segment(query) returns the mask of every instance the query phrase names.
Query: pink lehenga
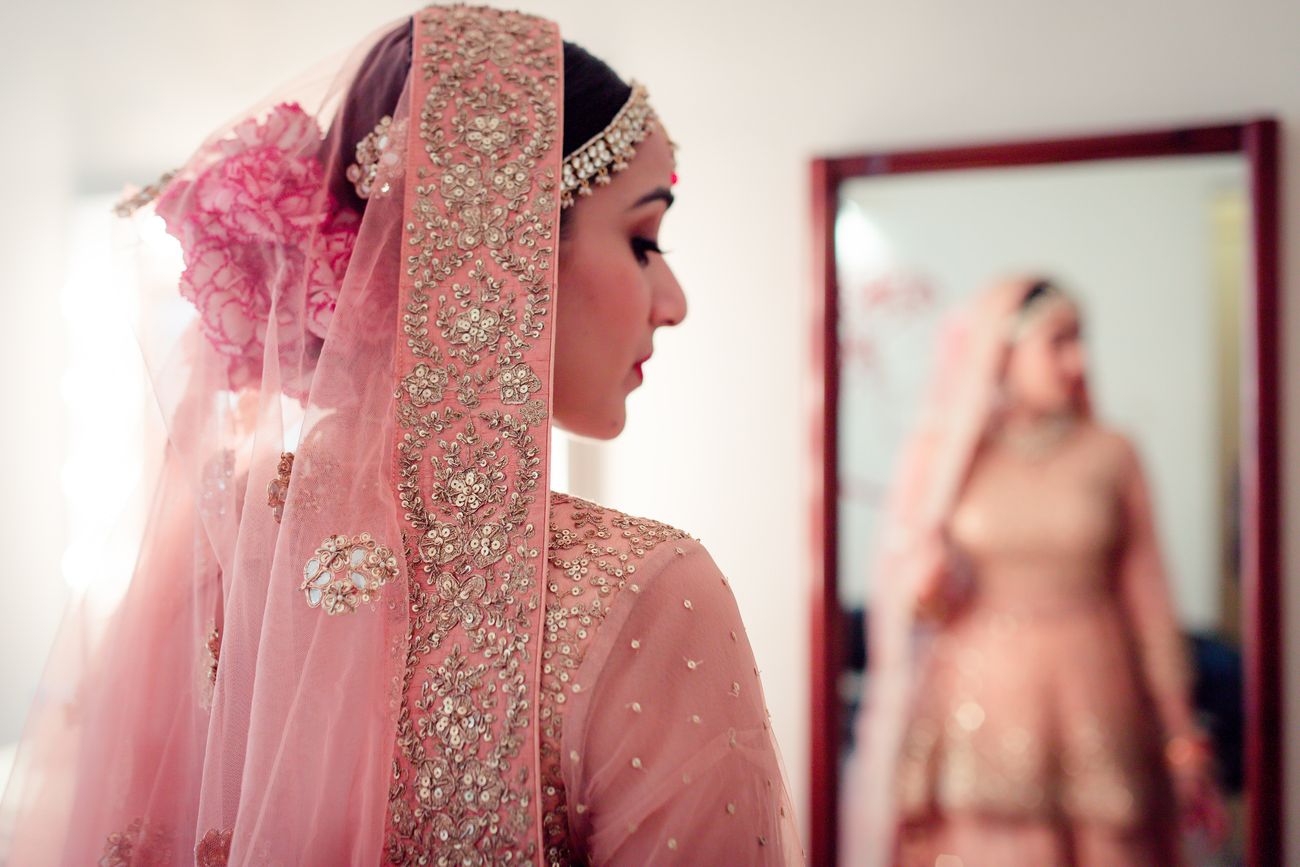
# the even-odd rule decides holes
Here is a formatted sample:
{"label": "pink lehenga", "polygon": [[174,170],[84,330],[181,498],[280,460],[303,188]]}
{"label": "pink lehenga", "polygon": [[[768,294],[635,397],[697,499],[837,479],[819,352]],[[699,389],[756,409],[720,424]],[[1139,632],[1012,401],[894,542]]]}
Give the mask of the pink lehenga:
{"label": "pink lehenga", "polygon": [[[860,748],[849,762],[842,840],[847,865],[933,865],[945,854],[971,865],[1137,865],[1178,863],[1177,814],[1164,749],[1169,738],[1195,738],[1184,655],[1162,570],[1149,499],[1137,457],[1126,440],[1083,416],[1050,452],[1032,457],[998,445],[987,436],[1015,315],[1032,281],[997,286],[951,324],[944,337],[938,375],[920,429],[904,459],[877,568],[866,701],[856,727]],[[947,611],[936,623],[917,614],[923,598]]]}
{"label": "pink lehenga", "polygon": [[[370,37],[342,63],[302,80],[215,133],[182,168],[123,204],[137,226],[161,218],[185,255],[179,291],[198,313],[177,321],[175,280],[152,286],[142,338],[168,435],[154,508],[128,592],[103,629],[78,612],[55,651],[4,799],[9,864],[125,865],[715,863],[786,864],[803,860],[753,655],[727,582],[701,545],[676,529],[548,491],[559,211],[627,159],[656,120],[637,87],[607,134],[576,156],[561,154],[563,47],[555,24],[533,16],[474,7],[430,7]],[[359,120],[394,79],[402,93],[391,116]]]}

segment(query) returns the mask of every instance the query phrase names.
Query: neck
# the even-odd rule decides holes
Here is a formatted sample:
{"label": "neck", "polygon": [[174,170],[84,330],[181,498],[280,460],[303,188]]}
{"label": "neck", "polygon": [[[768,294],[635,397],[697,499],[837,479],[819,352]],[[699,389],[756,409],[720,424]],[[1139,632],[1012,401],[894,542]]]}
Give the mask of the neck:
{"label": "neck", "polygon": [[1037,460],[1053,453],[1058,445],[1064,441],[1074,429],[1079,416],[1071,409],[1051,412],[1036,410],[1026,407],[1007,407],[992,432],[993,440],[1026,457]]}
{"label": "neck", "polygon": [[1023,431],[1071,424],[1077,420],[1077,415],[1072,408],[1056,410],[1044,410],[1019,404],[1006,407],[1002,414],[999,425],[1003,430],[1016,431]]}

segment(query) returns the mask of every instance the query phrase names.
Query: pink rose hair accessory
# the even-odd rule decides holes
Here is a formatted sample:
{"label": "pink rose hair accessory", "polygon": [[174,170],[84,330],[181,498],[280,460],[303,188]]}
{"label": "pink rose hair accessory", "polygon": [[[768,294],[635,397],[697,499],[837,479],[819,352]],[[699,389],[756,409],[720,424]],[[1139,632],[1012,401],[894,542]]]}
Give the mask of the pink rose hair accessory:
{"label": "pink rose hair accessory", "polygon": [[179,291],[198,308],[203,335],[225,360],[231,390],[252,384],[262,367],[269,320],[274,309],[286,392],[304,395],[307,383],[291,375],[302,359],[313,360],[327,331],[356,238],[358,218],[350,212],[337,212],[326,187],[319,155],[323,136],[314,118],[292,102],[273,106],[263,120],[245,119],[226,136],[204,147],[185,170],[164,186],[155,206],[170,233],[180,241],[185,268]]}

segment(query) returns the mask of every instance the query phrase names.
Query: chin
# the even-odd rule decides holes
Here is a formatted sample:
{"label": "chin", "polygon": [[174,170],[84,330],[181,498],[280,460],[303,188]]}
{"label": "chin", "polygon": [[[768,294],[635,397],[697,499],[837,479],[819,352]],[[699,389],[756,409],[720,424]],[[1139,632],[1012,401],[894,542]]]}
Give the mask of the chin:
{"label": "chin", "polygon": [[620,404],[616,409],[603,413],[595,413],[585,414],[577,418],[563,418],[556,416],[553,421],[558,426],[571,434],[594,440],[608,441],[618,437],[626,426],[626,407]]}
{"label": "chin", "polygon": [[591,434],[594,438],[602,440],[611,440],[619,436],[625,428],[626,422],[626,411],[621,409],[616,415],[606,418],[599,427],[599,431]]}

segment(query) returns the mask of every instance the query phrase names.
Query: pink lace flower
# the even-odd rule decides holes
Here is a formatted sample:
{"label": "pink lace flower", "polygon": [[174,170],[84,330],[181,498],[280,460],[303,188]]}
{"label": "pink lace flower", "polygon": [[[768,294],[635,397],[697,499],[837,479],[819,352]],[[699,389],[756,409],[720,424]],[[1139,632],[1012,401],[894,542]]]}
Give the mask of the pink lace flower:
{"label": "pink lace flower", "polygon": [[323,136],[314,119],[295,104],[277,104],[263,120],[248,119],[233,127],[229,136],[209,145],[192,160],[193,176],[184,175],[166,188],[155,206],[170,232],[180,240],[185,264],[179,291],[199,310],[202,333],[225,360],[231,389],[256,382],[261,371],[271,309],[276,309],[277,341],[286,392],[305,393],[301,360],[315,358],[329,326],[356,237],[358,220],[352,215],[335,215],[317,153]]}
{"label": "pink lace flower", "polygon": [[358,220],[349,210],[339,213],[330,223],[313,236],[309,258],[312,266],[307,276],[306,293],[306,327],[309,332],[322,339],[326,337],[342,284],[357,238]]}

